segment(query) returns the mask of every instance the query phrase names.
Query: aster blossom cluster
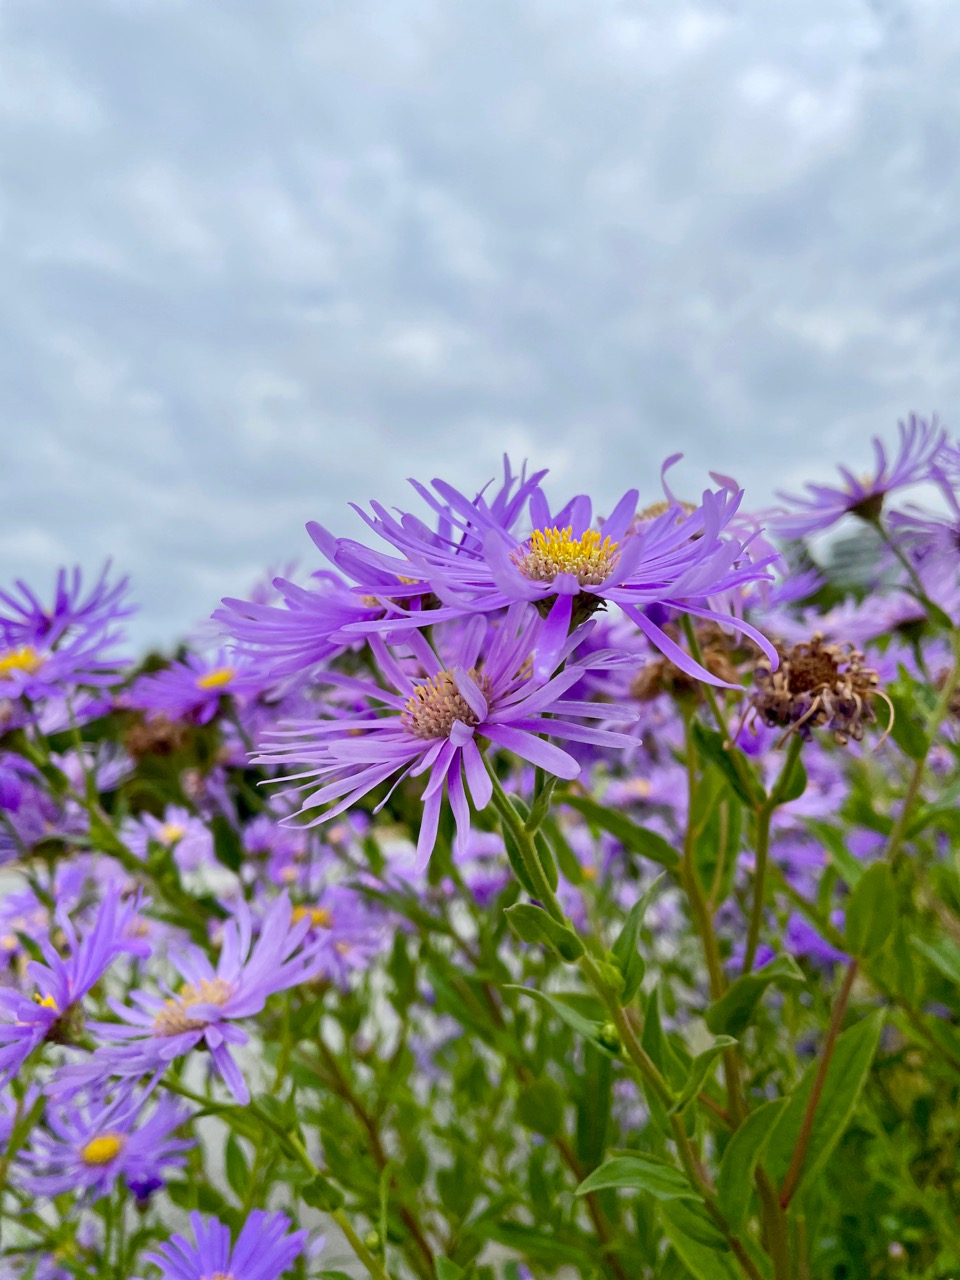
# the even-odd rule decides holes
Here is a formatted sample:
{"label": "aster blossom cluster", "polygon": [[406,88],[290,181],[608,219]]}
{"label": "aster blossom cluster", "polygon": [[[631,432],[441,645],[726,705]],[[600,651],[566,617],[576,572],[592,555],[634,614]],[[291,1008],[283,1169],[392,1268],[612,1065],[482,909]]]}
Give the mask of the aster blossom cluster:
{"label": "aster blossom cluster", "polygon": [[945,427],[913,416],[900,425],[893,451],[878,438],[868,476],[852,465],[771,513],[756,509],[733,479],[717,471],[700,491],[681,488],[674,456],[603,510],[586,494],[554,498],[547,473],[505,463],[501,479],[475,489],[414,480],[410,509],[355,505],[354,538],[308,523],[310,562],[227,598],[185,646],[132,667],[122,662],[127,583],[62,570],[49,593],[22,582],[0,592],[0,1272],[20,1280],[339,1280],[531,1280],[575,1274],[585,1280],[783,1280],[898,1275],[947,1280],[960,1270],[960,1194],[949,1174],[960,1063],[960,823],[960,449]]}

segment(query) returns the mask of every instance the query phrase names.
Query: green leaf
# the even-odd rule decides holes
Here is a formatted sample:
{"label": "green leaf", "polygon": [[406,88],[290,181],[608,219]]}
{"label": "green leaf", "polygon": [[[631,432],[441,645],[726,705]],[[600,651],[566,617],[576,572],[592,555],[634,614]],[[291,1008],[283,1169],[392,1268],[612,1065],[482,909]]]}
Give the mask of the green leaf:
{"label": "green leaf", "polygon": [[[753,808],[765,801],[765,793],[753,767],[739,748],[732,746],[728,749],[723,736],[717,731],[708,729],[695,720],[693,727],[693,737],[698,752],[721,770],[731,787],[744,803]],[[737,752],[740,762],[740,769],[733,763],[732,752]]]}
{"label": "green leaf", "polygon": [[582,1068],[578,1075],[576,1130],[577,1154],[585,1169],[593,1169],[601,1162],[606,1151],[612,1104],[614,1069],[610,1056],[588,1041],[584,1044]]}
{"label": "green leaf", "polygon": [[646,1005],[641,1045],[668,1081],[678,1087],[685,1078],[685,1069],[677,1057],[662,1027],[660,991],[659,983],[651,992]]}
{"label": "green leaf", "polygon": [[696,1280],[742,1280],[742,1274],[732,1258],[725,1239],[701,1205],[679,1201],[661,1206],[660,1213],[665,1233],[672,1246]]}
{"label": "green leaf", "polygon": [[947,937],[937,938],[929,942],[914,937],[910,939],[912,947],[921,954],[943,975],[955,983],[960,983],[960,948]]}
{"label": "green leaf", "polygon": [[929,805],[918,805],[915,814],[908,823],[904,834],[906,839],[912,839],[923,831],[926,827],[936,824],[938,831],[946,832],[955,837],[960,836],[960,810],[957,799],[950,800]]}
{"label": "green leaf", "polygon": [[639,952],[639,935],[644,915],[663,878],[661,874],[650,886],[638,902],[631,908],[624,925],[612,948],[612,955],[624,979],[624,986],[619,996],[620,1005],[626,1005],[631,1001],[641,985],[645,971],[645,963]]}
{"label": "green leaf", "polygon": [[528,875],[516,841],[508,825],[504,823],[502,827],[502,835],[507,855],[513,871],[519,882],[531,897],[537,897],[537,890]]}
{"label": "green leaf", "polygon": [[466,1274],[463,1269],[448,1259],[440,1257],[438,1257],[435,1264],[436,1274],[436,1280],[461,1280]]}
{"label": "green leaf", "polygon": [[848,899],[845,916],[845,931],[848,949],[852,954],[865,959],[871,958],[880,951],[896,925],[898,915],[896,886],[889,865],[885,862],[878,862],[867,869]]}
{"label": "green leaf", "polygon": [[[828,1070],[808,1145],[798,1188],[814,1181],[845,1132],[869,1073],[879,1041],[884,1019],[884,1010],[878,1010],[839,1036]],[[775,1182],[780,1185],[787,1172],[800,1132],[807,1103],[820,1063],[814,1060],[809,1066],[798,1086],[791,1094],[770,1138],[764,1165]]]}
{"label": "green leaf", "polygon": [[299,1189],[299,1197],[309,1206],[327,1212],[331,1212],[341,1207],[344,1202],[344,1195],[335,1185],[322,1175],[318,1173],[304,1186]]}
{"label": "green leaf", "polygon": [[249,1180],[249,1171],[245,1157],[239,1142],[235,1134],[231,1131],[227,1137],[225,1147],[225,1170],[228,1183],[239,1200],[243,1202],[246,1196]]}
{"label": "green leaf", "polygon": [[566,1095],[554,1081],[548,1078],[542,1078],[531,1082],[521,1090],[517,1103],[517,1115],[524,1127],[549,1138],[556,1136],[562,1128]]}
{"label": "green leaf", "polygon": [[663,837],[634,823],[622,813],[605,807],[586,797],[568,794],[563,797],[563,803],[577,810],[592,824],[614,836],[626,848],[669,869],[679,866],[679,855]]}
{"label": "green leaf", "polygon": [[638,1154],[611,1158],[587,1177],[578,1187],[575,1194],[579,1196],[610,1188],[621,1188],[646,1191],[659,1201],[683,1199],[699,1200],[698,1195],[684,1174],[670,1165],[651,1156]]}
{"label": "green leaf", "polygon": [[[558,885],[558,874],[556,862],[552,849],[541,832],[537,831],[534,836],[534,841],[541,866],[550,888],[556,892]],[[509,798],[515,810],[521,818],[525,827],[530,817],[530,809],[525,800],[515,794],[511,794]]]}
{"label": "green leaf", "polygon": [[755,1169],[769,1141],[776,1122],[786,1103],[786,1099],[777,1099],[762,1105],[743,1121],[730,1140],[723,1155],[717,1179],[718,1199],[719,1206],[734,1233],[739,1233],[747,1220]]}
{"label": "green leaf", "polygon": [[766,988],[771,984],[804,983],[804,975],[791,956],[781,955],[752,973],[743,975],[734,981],[721,999],[707,1009],[705,1020],[709,1030],[715,1034],[725,1034],[739,1037],[750,1023],[756,1007]]}
{"label": "green leaf", "polygon": [[687,1079],[679,1096],[670,1109],[671,1114],[684,1111],[698,1094],[710,1073],[714,1063],[726,1049],[736,1045],[738,1040],[726,1035],[721,1035],[704,1051],[696,1056],[691,1063]]}
{"label": "green leaf", "polygon": [[558,1016],[570,1027],[600,1050],[611,1057],[617,1056],[604,1035],[604,1023],[590,1020],[579,1013],[572,1007],[559,998],[548,995],[534,988],[508,983],[505,988],[530,997]]}
{"label": "green leaf", "polygon": [[800,755],[798,753],[793,759],[789,770],[778,779],[771,796],[771,801],[777,805],[789,803],[803,795],[807,785],[807,774]]}
{"label": "green leaf", "polygon": [[[887,684],[884,690],[893,707],[894,714],[890,733],[894,741],[907,756],[915,762],[923,759],[929,747],[923,718],[917,715],[918,701],[916,682],[912,680],[905,668],[901,664],[897,681]],[[881,727],[887,728],[889,721],[889,711]]]}
{"label": "green leaf", "polygon": [[532,904],[520,903],[506,909],[504,914],[512,930],[522,941],[545,945],[561,959],[573,964],[584,952],[583,944],[573,930],[556,921],[543,909]]}
{"label": "green leaf", "polygon": [[502,1211],[495,1217],[483,1217],[474,1221],[471,1228],[484,1238],[493,1240],[533,1260],[550,1267],[570,1266],[579,1267],[589,1274],[593,1271],[596,1261],[595,1253],[572,1244],[568,1237],[559,1238],[537,1228],[503,1219]]}
{"label": "green leaf", "polygon": [[807,825],[809,830],[822,842],[829,853],[833,862],[846,884],[852,889],[858,884],[864,872],[864,865],[847,849],[843,833],[829,823],[820,821],[810,821]]}
{"label": "green leaf", "polygon": [[541,830],[548,839],[557,861],[559,869],[571,884],[578,885],[582,883],[584,879],[582,867],[573,849],[555,818],[551,815],[544,819]]}
{"label": "green leaf", "polygon": [[217,860],[234,872],[238,872],[243,862],[244,855],[242,843],[239,835],[229,821],[222,815],[216,815],[211,820],[209,824],[214,840],[214,848]]}

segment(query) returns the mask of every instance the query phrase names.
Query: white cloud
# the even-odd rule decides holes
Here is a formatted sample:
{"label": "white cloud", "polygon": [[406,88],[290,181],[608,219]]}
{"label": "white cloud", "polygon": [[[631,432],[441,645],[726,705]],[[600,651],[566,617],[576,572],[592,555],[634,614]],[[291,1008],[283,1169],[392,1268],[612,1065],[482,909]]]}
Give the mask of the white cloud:
{"label": "white cloud", "polygon": [[602,508],[633,482],[653,495],[663,454],[686,450],[681,480],[696,492],[710,467],[737,474],[758,506],[786,482],[864,454],[867,437],[913,409],[952,418],[960,391],[955,139],[960,125],[960,36],[954,3],[875,4],[852,0],[699,0],[542,0],[458,6],[431,0],[202,4],[73,0],[70,5],[19,2],[0,9],[0,414],[4,491],[0,527],[5,574],[48,580],[62,558],[94,565],[108,554],[132,574],[144,605],[138,635],[171,640],[225,593],[244,590],[254,567],[314,555],[301,527],[311,517],[357,534],[348,499],[407,502],[406,475],[443,475],[471,490],[498,471],[503,450],[553,468],[556,492],[589,486]]}

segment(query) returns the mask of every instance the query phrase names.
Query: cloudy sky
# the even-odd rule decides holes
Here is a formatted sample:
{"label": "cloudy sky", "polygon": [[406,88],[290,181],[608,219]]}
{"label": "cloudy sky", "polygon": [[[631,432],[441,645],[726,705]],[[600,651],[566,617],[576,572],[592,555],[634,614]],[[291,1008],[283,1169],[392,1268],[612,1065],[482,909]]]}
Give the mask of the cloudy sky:
{"label": "cloudy sky", "polygon": [[266,568],[296,557],[315,563],[302,525],[314,517],[347,534],[358,530],[347,500],[404,500],[404,477],[443,475],[472,489],[495,473],[502,451],[553,468],[556,495],[589,488],[603,507],[631,485],[655,498],[661,457],[683,448],[682,483],[695,492],[714,468],[736,475],[759,504],[777,487],[868,460],[868,438],[914,410],[956,423],[960,376],[960,0],[250,0],[0,0],[0,578],[46,583],[60,562],[96,567],[107,555],[132,576],[142,605],[137,640],[166,642]]}

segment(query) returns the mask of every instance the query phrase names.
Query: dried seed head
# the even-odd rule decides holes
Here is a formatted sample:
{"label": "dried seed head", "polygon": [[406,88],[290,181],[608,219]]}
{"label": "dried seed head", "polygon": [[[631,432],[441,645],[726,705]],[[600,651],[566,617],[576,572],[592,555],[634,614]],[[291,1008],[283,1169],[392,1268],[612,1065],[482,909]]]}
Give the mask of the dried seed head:
{"label": "dried seed head", "polygon": [[755,689],[750,702],[769,725],[785,727],[788,732],[799,732],[807,737],[814,726],[829,726],[837,742],[844,745],[851,739],[862,740],[865,724],[876,722],[874,697],[884,698],[876,671],[866,666],[864,655],[851,644],[825,644],[822,634],[816,633],[810,641],[797,644],[788,649],[778,648],[781,666],[772,672],[769,660],[761,657],[754,669]]}
{"label": "dried seed head", "polygon": [[183,749],[186,743],[189,727],[184,723],[171,720],[162,714],[139,720],[129,728],[124,736],[124,747],[137,761],[149,755],[162,757],[177,753]]}

